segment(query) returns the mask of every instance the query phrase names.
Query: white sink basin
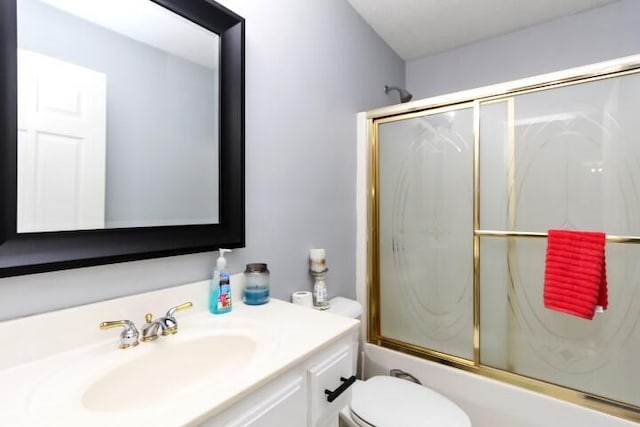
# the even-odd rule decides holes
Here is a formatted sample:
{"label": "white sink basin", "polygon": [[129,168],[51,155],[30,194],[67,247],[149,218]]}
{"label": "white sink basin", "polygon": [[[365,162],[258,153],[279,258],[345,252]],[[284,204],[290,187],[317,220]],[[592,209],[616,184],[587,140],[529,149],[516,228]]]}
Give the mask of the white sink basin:
{"label": "white sink basin", "polygon": [[156,346],[153,350],[111,370],[91,384],[82,397],[82,403],[85,408],[92,411],[123,411],[141,408],[161,402],[176,393],[203,379],[207,380],[209,384],[221,382],[229,379],[231,373],[238,372],[249,364],[255,355],[257,346],[254,338],[246,335],[222,334],[199,337],[188,340],[174,340],[178,337],[161,337],[158,341],[143,345]]}

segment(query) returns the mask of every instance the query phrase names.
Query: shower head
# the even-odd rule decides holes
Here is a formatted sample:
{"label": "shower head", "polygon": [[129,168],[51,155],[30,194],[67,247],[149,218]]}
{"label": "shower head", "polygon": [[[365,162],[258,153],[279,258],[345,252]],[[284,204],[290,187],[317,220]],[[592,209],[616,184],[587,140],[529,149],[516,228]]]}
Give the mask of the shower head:
{"label": "shower head", "polygon": [[401,102],[404,103],[410,101],[412,98],[412,94],[406,90],[402,88],[395,86],[391,86],[385,85],[384,88],[386,94],[388,94],[390,90],[391,91],[398,91],[400,98]]}

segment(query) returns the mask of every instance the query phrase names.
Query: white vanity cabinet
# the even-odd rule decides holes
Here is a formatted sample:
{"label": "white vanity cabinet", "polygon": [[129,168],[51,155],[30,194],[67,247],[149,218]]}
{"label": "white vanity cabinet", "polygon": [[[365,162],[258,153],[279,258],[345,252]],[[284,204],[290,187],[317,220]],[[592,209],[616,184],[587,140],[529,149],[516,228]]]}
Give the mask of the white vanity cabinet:
{"label": "white vanity cabinet", "polygon": [[[229,408],[199,425],[207,427],[320,427],[338,426],[338,413],[351,399],[351,387],[342,384],[356,374],[357,333],[352,333],[307,358],[270,381]],[[345,390],[331,402],[328,401],[328,395],[325,390],[334,391],[342,386]]]}
{"label": "white vanity cabinet", "polygon": [[[17,386],[0,388],[0,425],[34,427],[53,424],[101,427],[175,426],[273,427],[327,427],[337,425],[338,412],[350,400],[350,389],[344,381],[354,376],[359,324],[356,320],[298,306],[272,298],[268,304],[253,307],[236,302],[232,312],[217,317],[208,312],[209,280],[9,321],[0,322],[0,335],[21,345],[6,347],[0,355],[0,384],[12,384]],[[179,315],[179,333],[125,350],[120,349],[119,333],[101,330],[98,326],[103,320],[136,319],[147,310],[158,312],[187,301],[193,302],[193,309]],[[41,330],[56,324],[75,325],[72,329],[47,340],[41,338]],[[232,276],[232,285],[238,276]]]}

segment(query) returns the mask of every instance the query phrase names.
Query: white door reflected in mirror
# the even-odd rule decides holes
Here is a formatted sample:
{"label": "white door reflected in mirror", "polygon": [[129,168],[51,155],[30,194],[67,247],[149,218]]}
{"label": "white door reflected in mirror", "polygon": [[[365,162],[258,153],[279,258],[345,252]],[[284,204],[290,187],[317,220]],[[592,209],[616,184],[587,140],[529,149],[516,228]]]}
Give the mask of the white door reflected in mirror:
{"label": "white door reflected in mirror", "polygon": [[104,228],[106,112],[106,76],[101,73],[30,51],[18,50],[18,88],[20,95],[18,118],[18,200],[17,231],[23,232],[94,229]]}
{"label": "white door reflected in mirror", "polygon": [[17,229],[18,233],[219,223],[219,159],[219,36],[149,0],[17,0],[18,50],[32,53],[19,53],[18,122],[18,188]]}

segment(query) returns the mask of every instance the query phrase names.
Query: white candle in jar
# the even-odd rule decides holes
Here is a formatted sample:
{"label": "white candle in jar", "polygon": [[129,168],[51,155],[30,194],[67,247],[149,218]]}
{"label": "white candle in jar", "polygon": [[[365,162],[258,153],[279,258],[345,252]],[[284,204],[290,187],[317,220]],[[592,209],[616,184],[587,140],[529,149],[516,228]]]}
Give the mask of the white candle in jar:
{"label": "white candle in jar", "polygon": [[326,270],[326,266],[325,251],[324,249],[310,249],[309,261],[310,265],[310,270],[316,272],[321,272]]}

